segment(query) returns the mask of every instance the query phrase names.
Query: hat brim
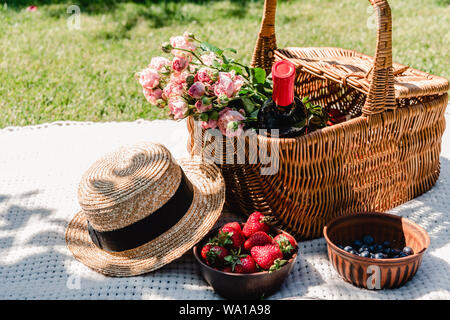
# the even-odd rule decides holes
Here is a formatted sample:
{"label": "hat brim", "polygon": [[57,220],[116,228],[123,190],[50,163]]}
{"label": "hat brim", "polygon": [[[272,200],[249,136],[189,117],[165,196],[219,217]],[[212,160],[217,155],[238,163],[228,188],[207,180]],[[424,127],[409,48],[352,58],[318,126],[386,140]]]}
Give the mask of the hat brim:
{"label": "hat brim", "polygon": [[191,206],[179,222],[160,236],[136,248],[119,252],[108,252],[97,247],[92,241],[89,235],[86,216],[81,211],[76,214],[67,227],[65,236],[67,245],[75,258],[93,270],[108,276],[123,277],[144,274],[158,269],[178,258],[193,247],[197,243],[210,231],[221,215],[225,199],[225,186],[223,177],[217,166],[212,163],[205,163],[198,159],[182,159],[177,161],[194,187],[194,196]]}

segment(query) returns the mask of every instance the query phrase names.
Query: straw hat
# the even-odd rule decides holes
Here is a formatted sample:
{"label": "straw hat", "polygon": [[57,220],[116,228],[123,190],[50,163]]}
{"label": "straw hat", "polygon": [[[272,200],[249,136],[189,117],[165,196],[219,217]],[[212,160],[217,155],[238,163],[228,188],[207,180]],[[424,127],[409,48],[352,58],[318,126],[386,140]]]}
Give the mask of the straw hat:
{"label": "straw hat", "polygon": [[225,187],[223,178],[218,168],[212,163],[206,163],[197,158],[174,160],[171,154],[162,144],[142,143],[137,145],[122,148],[106,156],[94,163],[83,176],[78,191],[78,198],[82,210],[78,212],[69,224],[66,231],[66,243],[75,258],[94,270],[109,276],[133,276],[153,271],[178,258],[200,241],[212,228],[221,214],[225,197]]}

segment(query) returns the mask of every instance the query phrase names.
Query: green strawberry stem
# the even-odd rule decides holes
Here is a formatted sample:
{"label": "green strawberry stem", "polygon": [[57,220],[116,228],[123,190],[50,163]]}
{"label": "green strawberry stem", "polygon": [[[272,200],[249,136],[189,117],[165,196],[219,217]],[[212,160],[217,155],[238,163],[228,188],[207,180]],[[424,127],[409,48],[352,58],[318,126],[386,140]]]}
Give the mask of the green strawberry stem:
{"label": "green strawberry stem", "polygon": [[273,262],[275,263],[270,267],[269,272],[270,273],[279,269],[285,264],[289,261],[285,260],[277,259]]}

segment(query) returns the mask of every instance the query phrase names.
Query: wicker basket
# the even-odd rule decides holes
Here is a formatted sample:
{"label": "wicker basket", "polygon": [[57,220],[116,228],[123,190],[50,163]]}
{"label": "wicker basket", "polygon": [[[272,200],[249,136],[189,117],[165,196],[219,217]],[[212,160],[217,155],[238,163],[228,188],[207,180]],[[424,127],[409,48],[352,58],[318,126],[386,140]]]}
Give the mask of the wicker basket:
{"label": "wicker basket", "polygon": [[[386,0],[369,0],[376,10],[378,26],[375,58],[354,51],[337,48],[294,48],[276,49],[275,20],[276,0],[266,0],[261,28],[251,63],[269,72],[274,60],[288,59],[296,65],[296,94],[301,97],[309,96],[313,102],[328,108],[333,108],[351,116],[351,120],[292,139],[275,139],[258,135],[258,144],[267,143],[277,146],[279,151],[279,171],[274,175],[260,175],[261,164],[221,164],[227,190],[227,203],[232,210],[248,214],[256,210],[272,216],[279,225],[303,239],[315,238],[321,235],[324,225],[333,217],[354,212],[384,211],[399,205],[429,190],[439,177],[441,141],[445,126],[444,114],[448,99],[448,80],[392,62],[392,25],[390,8]],[[188,147],[192,154],[201,155],[210,139],[207,131],[202,131],[198,123],[189,118],[188,127],[191,136]],[[234,138],[234,147],[239,148],[239,138]]]}

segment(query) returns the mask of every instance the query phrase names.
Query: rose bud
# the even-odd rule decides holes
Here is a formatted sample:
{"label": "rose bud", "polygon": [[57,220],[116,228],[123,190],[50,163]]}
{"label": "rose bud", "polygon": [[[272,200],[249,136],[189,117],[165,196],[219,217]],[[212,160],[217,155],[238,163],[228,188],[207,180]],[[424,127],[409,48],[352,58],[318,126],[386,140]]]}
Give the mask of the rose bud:
{"label": "rose bud", "polygon": [[173,47],[169,42],[165,42],[163,43],[161,48],[163,52],[168,53],[170,53],[173,48]]}
{"label": "rose bud", "polygon": [[196,99],[198,99],[202,97],[204,95],[205,91],[205,87],[203,83],[199,82],[195,82],[189,89],[188,92],[190,96]]}
{"label": "rose bud", "polygon": [[188,61],[185,59],[181,57],[175,57],[172,62],[172,69],[176,72],[180,72],[184,71],[187,67],[188,65]]}

